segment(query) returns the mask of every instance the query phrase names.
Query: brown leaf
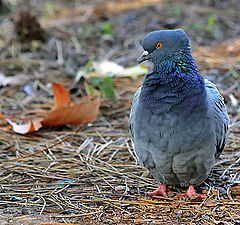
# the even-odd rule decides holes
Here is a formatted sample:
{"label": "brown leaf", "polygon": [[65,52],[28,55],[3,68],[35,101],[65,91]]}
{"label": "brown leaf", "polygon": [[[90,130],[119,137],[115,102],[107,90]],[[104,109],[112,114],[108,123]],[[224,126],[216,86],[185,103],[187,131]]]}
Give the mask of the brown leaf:
{"label": "brown leaf", "polygon": [[11,125],[7,125],[9,126],[0,127],[0,130],[7,131],[8,131],[13,127]]}
{"label": "brown leaf", "polygon": [[9,119],[5,118],[1,112],[0,113],[0,118],[1,118],[9,125],[3,126],[5,127],[0,127],[0,130],[4,130],[7,131],[11,129],[13,129],[13,131],[20,134],[24,134],[32,132],[39,130],[42,126],[41,124],[41,120],[39,119],[31,120],[24,124],[20,124],[20,125],[14,122],[13,122]]}
{"label": "brown leaf", "polygon": [[43,125],[48,126],[57,126],[65,124],[80,124],[87,123],[91,122],[96,119],[99,110],[100,104],[100,96],[90,97],[92,96],[87,96],[83,97],[73,104],[69,106],[70,99],[70,95],[69,93],[62,84],[53,83],[54,94],[55,104],[55,109],[47,114],[44,119],[36,119],[30,120],[26,123],[22,124],[18,124],[4,117],[0,111],[0,117],[4,122],[4,126],[0,126],[0,130],[8,130],[13,129],[13,131],[17,133],[24,134],[36,131],[40,129]]}
{"label": "brown leaf", "polygon": [[3,115],[1,111],[0,112],[0,118],[7,124],[5,124],[2,126],[0,126],[0,130],[8,131],[9,130],[12,128],[11,124],[10,126],[7,120]]}
{"label": "brown leaf", "polygon": [[5,122],[9,122],[7,120],[3,115],[1,111],[0,112],[0,116],[4,121]]}
{"label": "brown leaf", "polygon": [[20,125],[11,121],[12,120],[7,119],[8,123],[12,126],[13,131],[20,134],[26,134],[32,132],[34,132],[38,130],[42,127],[41,122],[42,121],[38,119],[29,121],[28,122],[24,124],[20,124]]}
{"label": "brown leaf", "polygon": [[67,91],[63,85],[55,82],[52,83],[53,87],[54,97],[55,105],[56,109],[58,106],[67,106],[69,104],[70,100],[70,96],[69,91]]}
{"label": "brown leaf", "polygon": [[81,98],[79,102],[76,104],[72,106],[63,106],[63,105],[58,107],[47,115],[42,122],[43,125],[52,126],[57,126],[65,124],[78,124],[87,123],[91,122],[96,119],[99,110],[100,102],[100,97],[98,96],[92,97],[88,96],[84,96],[86,97]]}

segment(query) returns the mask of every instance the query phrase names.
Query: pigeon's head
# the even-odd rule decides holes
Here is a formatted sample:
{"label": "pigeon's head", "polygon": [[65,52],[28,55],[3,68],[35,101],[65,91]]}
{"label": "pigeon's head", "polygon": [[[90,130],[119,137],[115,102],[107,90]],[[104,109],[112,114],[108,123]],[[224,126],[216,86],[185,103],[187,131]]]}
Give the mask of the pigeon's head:
{"label": "pigeon's head", "polygon": [[171,58],[173,55],[178,53],[182,49],[190,48],[189,47],[189,40],[187,36],[183,30],[181,29],[177,29],[173,30],[162,30],[154,31],[145,36],[142,42],[142,46],[145,51],[142,54],[138,60],[138,64],[146,60],[149,60],[153,62],[153,63],[158,62],[165,58]]}

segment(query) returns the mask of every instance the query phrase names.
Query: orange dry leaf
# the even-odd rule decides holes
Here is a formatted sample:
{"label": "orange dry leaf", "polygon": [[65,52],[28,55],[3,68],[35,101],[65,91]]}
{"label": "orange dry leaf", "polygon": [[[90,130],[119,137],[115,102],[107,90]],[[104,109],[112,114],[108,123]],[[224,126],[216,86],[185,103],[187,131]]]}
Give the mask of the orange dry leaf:
{"label": "orange dry leaf", "polygon": [[24,134],[36,131],[40,129],[43,125],[50,126],[57,126],[65,124],[78,124],[87,123],[91,122],[96,119],[99,110],[100,102],[100,97],[98,96],[93,97],[89,96],[82,97],[79,101],[71,105],[69,105],[70,100],[70,96],[69,91],[67,91],[63,85],[57,83],[53,83],[54,96],[55,104],[55,110],[51,111],[42,119],[36,119],[28,121],[26,124],[19,125],[4,117],[0,111],[0,117],[9,125],[0,127],[0,130],[8,130],[13,129],[13,131],[17,133]]}
{"label": "orange dry leaf", "polygon": [[70,100],[70,96],[69,91],[67,91],[63,85],[55,82],[52,83],[53,87],[54,97],[55,105],[56,109],[58,106],[67,106],[69,104]]}
{"label": "orange dry leaf", "polygon": [[42,121],[38,119],[30,121],[29,121],[25,124],[20,125],[15,123],[10,120],[5,118],[1,112],[0,111],[0,116],[3,120],[9,124],[9,125],[0,128],[2,130],[8,130],[13,129],[13,131],[17,133],[24,134],[31,132],[37,131],[38,130],[42,127],[41,122]]}
{"label": "orange dry leaf", "polygon": [[41,120],[38,119],[29,121],[25,124],[20,124],[20,125],[15,123],[8,119],[7,120],[12,127],[13,131],[17,133],[24,134],[36,131],[40,129],[42,127]]}
{"label": "orange dry leaf", "polygon": [[87,123],[91,122],[96,119],[99,110],[100,102],[100,97],[98,96],[92,97],[88,96],[84,96],[86,97],[81,98],[79,102],[73,106],[66,106],[66,107],[63,105],[58,107],[47,115],[42,122],[43,125],[54,126],[58,126],[64,124],[78,124]]}
{"label": "orange dry leaf", "polygon": [[9,122],[5,119],[5,118],[1,112],[0,110],[0,118],[6,123],[8,124],[3,126],[2,127],[1,125],[0,130],[4,130],[7,131],[11,129],[13,127],[7,123]]}
{"label": "orange dry leaf", "polygon": [[1,111],[0,112],[0,117],[6,122],[8,122],[3,115]]}

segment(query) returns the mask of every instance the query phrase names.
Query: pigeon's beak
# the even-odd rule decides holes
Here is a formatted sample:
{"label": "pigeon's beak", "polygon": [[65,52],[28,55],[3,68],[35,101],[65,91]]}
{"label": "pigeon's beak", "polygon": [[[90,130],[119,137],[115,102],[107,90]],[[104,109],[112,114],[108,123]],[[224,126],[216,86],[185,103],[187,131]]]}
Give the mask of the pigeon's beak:
{"label": "pigeon's beak", "polygon": [[139,63],[137,64],[139,64],[144,61],[149,59],[148,56],[149,55],[148,51],[144,51],[139,58],[137,62]]}

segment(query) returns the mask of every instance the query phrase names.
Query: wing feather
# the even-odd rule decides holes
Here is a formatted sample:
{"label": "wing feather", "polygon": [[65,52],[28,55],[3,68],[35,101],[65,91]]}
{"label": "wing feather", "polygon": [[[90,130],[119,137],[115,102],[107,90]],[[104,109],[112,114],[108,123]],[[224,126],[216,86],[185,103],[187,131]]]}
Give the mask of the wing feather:
{"label": "wing feather", "polygon": [[205,84],[207,92],[208,97],[210,101],[214,123],[215,124],[216,142],[216,149],[215,158],[218,158],[222,152],[226,143],[228,132],[229,119],[223,97],[221,95],[214,84],[211,82],[205,79]]}
{"label": "wing feather", "polygon": [[136,110],[139,99],[139,97],[141,90],[141,86],[136,92],[134,95],[132,103],[132,107],[130,112],[129,123],[129,128],[132,139],[134,141],[133,123],[133,119],[135,118],[133,118],[135,110]]}

